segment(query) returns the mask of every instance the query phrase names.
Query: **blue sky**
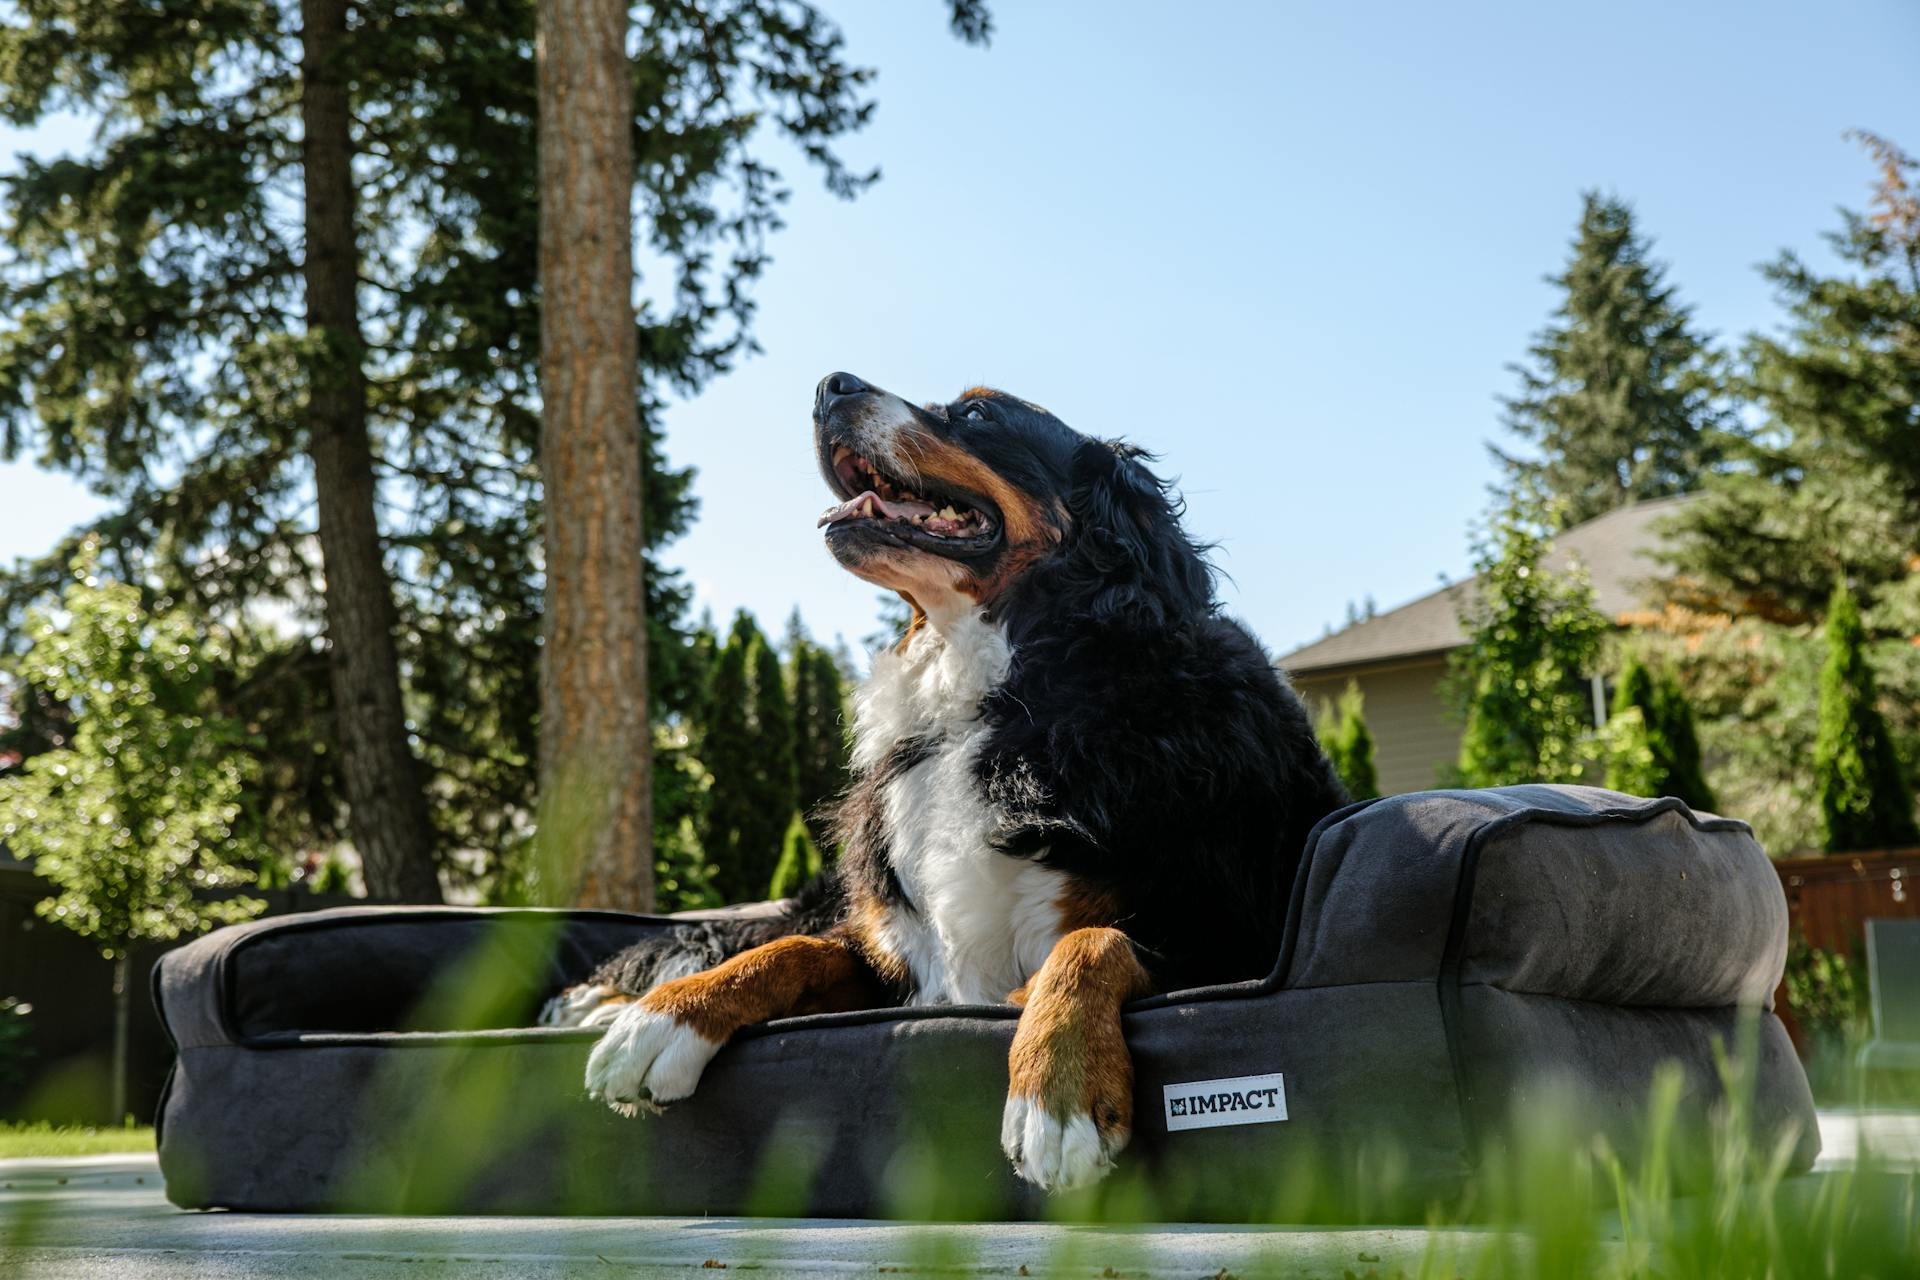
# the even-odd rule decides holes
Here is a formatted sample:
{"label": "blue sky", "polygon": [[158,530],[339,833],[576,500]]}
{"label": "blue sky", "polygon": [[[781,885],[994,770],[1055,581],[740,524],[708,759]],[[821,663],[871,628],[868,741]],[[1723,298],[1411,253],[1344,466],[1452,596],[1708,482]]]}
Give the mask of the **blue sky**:
{"label": "blue sky", "polygon": [[[1278,652],[1310,639],[1365,595],[1390,608],[1465,570],[1470,522],[1485,508],[1500,394],[1554,299],[1542,277],[1562,264],[1584,188],[1627,197],[1704,328],[1725,338],[1778,324],[1779,309],[1755,267],[1789,247],[1820,262],[1836,206],[1863,204],[1872,169],[1842,131],[1865,126],[1920,152],[1911,52],[1920,46],[1920,6],[1904,0],[1805,3],[1423,4],[999,2],[991,48],[967,48],[948,36],[939,0],[827,0],[857,59],[879,68],[877,119],[844,149],[886,176],[850,205],[790,165],[797,192],[758,295],[761,354],[669,414],[670,456],[698,467],[702,520],[671,555],[721,619],[743,605],[775,627],[797,603],[818,635],[856,638],[873,629],[875,591],[833,568],[812,526],[827,497],[812,469],[807,412],[817,378],[842,367],[914,399],[943,399],[983,381],[1044,404],[1080,430],[1145,443],[1182,479],[1195,532],[1219,542],[1225,601]],[[85,493],[24,463],[0,467],[0,559],[41,551],[90,508]],[[0,165],[21,146],[59,145],[71,130],[26,136],[0,128]]]}

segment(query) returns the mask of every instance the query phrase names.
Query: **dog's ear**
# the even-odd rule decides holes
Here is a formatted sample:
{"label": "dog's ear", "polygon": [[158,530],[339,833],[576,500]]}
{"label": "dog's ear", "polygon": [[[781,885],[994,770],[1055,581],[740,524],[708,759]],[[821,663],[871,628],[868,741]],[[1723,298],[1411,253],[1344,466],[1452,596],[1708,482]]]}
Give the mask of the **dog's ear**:
{"label": "dog's ear", "polygon": [[1212,574],[1199,548],[1188,539],[1179,522],[1184,509],[1170,487],[1145,466],[1146,452],[1124,442],[1089,440],[1077,446],[1072,460],[1067,508],[1071,522],[1072,557],[1095,591],[1099,613],[1135,604],[1172,605],[1182,610],[1204,609],[1212,594]]}

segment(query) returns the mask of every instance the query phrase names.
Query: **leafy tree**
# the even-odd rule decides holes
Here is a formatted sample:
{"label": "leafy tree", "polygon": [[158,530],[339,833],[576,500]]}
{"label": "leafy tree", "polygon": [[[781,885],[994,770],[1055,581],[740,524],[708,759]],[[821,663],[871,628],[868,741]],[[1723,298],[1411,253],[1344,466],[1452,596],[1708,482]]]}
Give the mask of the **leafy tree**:
{"label": "leafy tree", "polygon": [[767,892],[770,899],[790,897],[804,884],[822,871],[824,863],[819,849],[811,837],[808,825],[796,811],[785,835],[780,857]]}
{"label": "leafy tree", "polygon": [[[499,853],[523,837],[537,752],[541,590],[535,548],[543,514],[538,438],[537,120],[533,0],[397,0],[372,7],[327,0],[100,5],[88,0],[20,0],[0,22],[0,115],[23,124],[67,108],[97,114],[100,128],[84,155],[24,166],[0,194],[0,445],[81,477],[113,504],[91,530],[121,577],[161,583],[200,619],[274,617],[322,661],[288,663],[282,679],[322,679],[301,701],[331,713],[324,746],[337,771],[310,774],[311,732],[263,744],[327,787],[327,822],[349,821],[375,893],[432,897],[434,864],[452,847]],[[631,52],[635,204],[654,276],[643,282],[635,336],[647,550],[654,553],[692,518],[688,476],[663,464],[657,426],[666,396],[693,392],[751,348],[753,292],[787,187],[761,150],[772,136],[796,146],[837,194],[853,196],[877,175],[849,169],[833,146],[871,116],[871,72],[849,61],[844,37],[819,10],[796,0],[648,4]],[[652,718],[672,717],[692,693],[680,628],[687,588],[650,557],[646,582]],[[55,593],[71,544],[8,581],[6,621]],[[977,42],[989,32],[983,3],[950,0],[954,31]]]}
{"label": "leafy tree", "polygon": [[1644,796],[1675,796],[1696,809],[1713,810],[1714,800],[1704,778],[1691,704],[1672,672],[1651,670],[1637,655],[1630,655],[1617,678],[1614,702],[1607,731],[1606,786],[1626,793]]}
{"label": "leafy tree", "polygon": [[1374,759],[1374,743],[1364,718],[1364,698],[1357,681],[1349,680],[1338,700],[1322,707],[1316,726],[1317,737],[1351,798],[1357,800],[1374,798],[1380,794]]}
{"label": "leafy tree", "polygon": [[727,902],[755,900],[764,894],[772,878],[796,796],[791,707],[785,693],[778,657],[749,614],[743,609],[736,614],[727,641],[716,659],[698,752],[711,777],[702,843],[716,871],[713,885]]}
{"label": "leafy tree", "polygon": [[1461,618],[1468,642],[1450,656],[1446,695],[1465,724],[1457,765],[1446,782],[1471,787],[1577,780],[1585,770],[1585,741],[1591,727],[1590,694],[1586,679],[1598,656],[1607,623],[1593,606],[1591,586],[1579,565],[1562,574],[1546,570],[1551,513],[1535,499],[1517,492],[1496,515],[1476,548],[1474,589],[1463,595]]}
{"label": "leafy tree", "polygon": [[1827,658],[1821,673],[1818,728],[1813,757],[1814,780],[1820,807],[1824,845],[1829,853],[1920,844],[1914,818],[1914,795],[1905,780],[1887,724],[1878,709],[1875,679],[1867,658],[1864,631],[1857,602],[1844,583],[1835,587],[1826,620]]}
{"label": "leafy tree", "polygon": [[842,670],[833,653],[812,642],[796,608],[788,623],[787,658],[793,710],[798,806],[814,845],[827,848],[833,843],[826,808],[848,786],[850,754],[846,721],[846,694]]}
{"label": "leafy tree", "polygon": [[75,560],[57,611],[37,611],[28,621],[29,647],[17,661],[16,676],[70,710],[74,727],[67,745],[32,756],[18,773],[0,781],[0,837],[55,889],[35,906],[36,914],[91,940],[114,965],[113,1116],[124,1115],[130,952],[136,942],[165,940],[256,914],[265,904],[242,896],[208,901],[198,891],[242,885],[252,878],[235,864],[253,855],[239,819],[247,758],[243,726],[216,705],[217,643],[179,609],[147,608],[137,587],[100,577],[96,553],[89,544]]}
{"label": "leafy tree", "polygon": [[1506,402],[1506,426],[1539,455],[1520,457],[1492,448],[1513,482],[1531,484],[1557,502],[1556,518],[1564,528],[1634,501],[1688,491],[1715,461],[1722,416],[1714,406],[1715,384],[1709,347],[1691,328],[1691,310],[1677,301],[1661,264],[1652,260],[1627,203],[1591,192],[1584,196],[1581,220],[1566,270],[1548,279],[1564,294],[1553,321],[1535,338],[1529,366],[1513,366],[1522,384],[1519,394]]}

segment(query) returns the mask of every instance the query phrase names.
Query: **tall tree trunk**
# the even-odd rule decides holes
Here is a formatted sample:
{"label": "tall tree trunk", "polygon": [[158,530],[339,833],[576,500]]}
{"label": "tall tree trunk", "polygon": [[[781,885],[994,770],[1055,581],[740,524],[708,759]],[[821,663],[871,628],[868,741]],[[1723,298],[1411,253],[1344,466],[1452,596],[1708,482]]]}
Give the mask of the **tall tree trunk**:
{"label": "tall tree trunk", "polygon": [[129,952],[123,949],[113,961],[112,978],[113,1013],[113,1033],[111,1054],[110,1111],[111,1123],[116,1126],[124,1125],[127,1115],[127,1083],[129,1051],[130,977],[131,966]]}
{"label": "tall tree trunk", "polygon": [[331,683],[351,829],[371,896],[414,902],[441,901],[430,818],[407,736],[393,629],[394,605],[378,532],[357,297],[358,278],[348,87],[337,56],[346,39],[347,0],[303,0],[302,115],[306,229],[304,272],[310,352],[310,443],[324,574]]}
{"label": "tall tree trunk", "polygon": [[646,910],[653,905],[649,718],[647,712],[642,507],[642,447],[638,416],[632,253],[632,74],[626,51],[627,0],[538,0],[542,440],[545,570],[540,768],[542,857],[562,882],[548,890],[591,906]]}

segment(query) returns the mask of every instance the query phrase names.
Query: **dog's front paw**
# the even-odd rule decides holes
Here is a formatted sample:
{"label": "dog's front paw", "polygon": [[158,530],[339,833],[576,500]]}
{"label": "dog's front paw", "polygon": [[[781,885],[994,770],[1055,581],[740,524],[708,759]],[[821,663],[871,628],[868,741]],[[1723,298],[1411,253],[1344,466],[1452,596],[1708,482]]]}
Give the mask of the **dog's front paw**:
{"label": "dog's front paw", "polygon": [[1104,1128],[1092,1112],[1078,1109],[1052,1110],[1039,1096],[1013,1093],[1006,1099],[1001,1134],[1002,1146],[1017,1175],[1049,1192],[1064,1191],[1092,1184],[1107,1175],[1119,1150],[1125,1146],[1131,1131],[1110,1112]]}
{"label": "dog's front paw", "polygon": [[664,1104],[691,1096],[705,1067],[723,1044],[707,1038],[672,1014],[656,1011],[643,1002],[628,1005],[614,1018],[588,1058],[585,1084],[590,1096],[606,1101],[613,1109],[631,1117],[641,1108],[656,1111]]}

